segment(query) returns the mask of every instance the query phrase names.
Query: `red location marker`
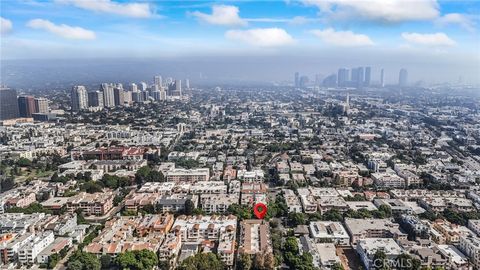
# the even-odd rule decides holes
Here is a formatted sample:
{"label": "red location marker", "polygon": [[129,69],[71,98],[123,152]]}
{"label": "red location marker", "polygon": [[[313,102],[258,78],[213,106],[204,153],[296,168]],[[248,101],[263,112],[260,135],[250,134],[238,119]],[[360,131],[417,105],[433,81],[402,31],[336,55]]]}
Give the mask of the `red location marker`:
{"label": "red location marker", "polygon": [[265,204],[261,203],[257,203],[256,205],[255,203],[254,210],[253,208],[255,216],[259,219],[263,219],[267,213],[267,206]]}

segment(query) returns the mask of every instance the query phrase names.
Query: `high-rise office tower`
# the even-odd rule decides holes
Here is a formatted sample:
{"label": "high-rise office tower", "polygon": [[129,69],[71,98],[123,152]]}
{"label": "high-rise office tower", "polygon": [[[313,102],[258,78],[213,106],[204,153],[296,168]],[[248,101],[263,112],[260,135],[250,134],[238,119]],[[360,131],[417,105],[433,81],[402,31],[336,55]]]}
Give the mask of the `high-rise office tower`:
{"label": "high-rise office tower", "polygon": [[116,106],[115,105],[114,88],[112,84],[104,83],[102,83],[101,88],[103,93],[104,103],[104,107],[108,107],[108,108]]}
{"label": "high-rise office tower", "polygon": [[151,94],[147,91],[143,91],[139,92],[141,93],[143,101],[147,101],[149,99],[150,95]]}
{"label": "high-rise office tower", "polygon": [[120,88],[114,88],[114,98],[115,106],[123,106],[124,104],[124,90]]}
{"label": "high-rise office tower", "polygon": [[400,69],[399,76],[399,86],[406,86],[408,82],[408,73],[406,69],[405,68],[401,68],[403,69]]}
{"label": "high-rise office tower", "polygon": [[185,85],[186,89],[190,89],[190,86],[189,79],[185,79]]}
{"label": "high-rise office tower", "polygon": [[382,88],[383,86],[384,88],[385,84],[384,70],[382,67],[380,77],[380,84]]}
{"label": "high-rise office tower", "polygon": [[88,106],[91,107],[99,107],[103,108],[104,106],[104,101],[103,92],[99,91],[91,91],[93,92],[88,92]]}
{"label": "high-rise office tower", "polygon": [[122,83],[117,83],[114,88],[122,89],[123,91],[123,87]]}
{"label": "high-rise office tower", "polygon": [[171,77],[167,77],[165,82],[163,82],[167,85],[168,85],[174,82],[173,78]]}
{"label": "high-rise office tower", "polygon": [[294,77],[294,85],[297,89],[300,85],[300,77],[299,72],[295,72]]}
{"label": "high-rise office tower", "polygon": [[140,82],[140,91],[147,91],[148,85],[147,87],[147,83],[143,82]]}
{"label": "high-rise office tower", "polygon": [[74,86],[72,87],[71,96],[71,107],[72,111],[77,111],[85,109],[88,107],[88,100],[87,91],[85,87],[80,85],[78,86]]}
{"label": "high-rise office tower", "polygon": [[309,81],[309,80],[308,76],[301,76],[300,78],[299,87],[304,88],[306,87]]}
{"label": "high-rise office tower", "polygon": [[323,80],[323,85],[326,87],[336,87],[337,85],[337,74],[333,74],[328,76]]}
{"label": "high-rise office tower", "polygon": [[349,80],[349,70],[345,68],[340,68],[338,71],[338,85],[339,87],[343,87],[347,85],[347,83]]}
{"label": "high-rise office tower", "polygon": [[19,96],[18,99],[18,103],[19,113],[20,117],[28,117],[28,118],[32,117],[32,113],[36,113],[35,104],[35,100],[33,96]]}
{"label": "high-rise office tower", "polygon": [[180,80],[175,80],[175,94],[173,95],[178,96],[182,96],[182,81]]}
{"label": "high-rise office tower", "polygon": [[158,76],[154,76],[154,85],[159,85],[157,86],[161,87],[163,83],[162,78],[160,75],[156,75]]}
{"label": "high-rise office tower", "polygon": [[165,88],[161,88],[160,91],[160,99],[161,101],[165,101],[167,96],[167,90]]}
{"label": "high-rise office tower", "polygon": [[15,89],[8,88],[0,86],[0,120],[4,120],[16,118],[19,116],[19,111],[17,99],[17,93]]}
{"label": "high-rise office tower", "polygon": [[133,100],[132,97],[132,93],[134,92],[128,91],[124,91],[123,94],[124,100],[124,104],[131,104]]}
{"label": "high-rise office tower", "polygon": [[363,86],[363,85],[365,78],[364,73],[364,69],[365,68],[361,67],[356,68],[358,69],[357,76],[357,81],[356,79],[357,85],[355,86],[359,87]]}
{"label": "high-rise office tower", "polygon": [[351,71],[351,81],[352,86],[353,86],[357,85],[358,79],[358,70],[359,72],[358,68],[352,68]]}
{"label": "high-rise office tower", "polygon": [[366,67],[365,70],[365,75],[364,84],[365,86],[369,86],[371,82],[371,67]]}
{"label": "high-rise office tower", "polygon": [[48,113],[49,111],[48,99],[39,97],[41,98],[35,98],[35,111],[38,113]]}
{"label": "high-rise office tower", "polygon": [[[130,91],[134,92],[138,91],[137,85],[135,83],[131,83],[130,86]],[[147,90],[145,89],[146,90],[141,90],[143,91]]]}
{"label": "high-rise office tower", "polygon": [[137,103],[142,102],[144,101],[142,92],[138,91],[134,91],[132,92],[131,93],[132,97],[132,101]]}
{"label": "high-rise office tower", "polygon": [[159,101],[160,100],[161,92],[159,90],[156,90],[152,91],[150,96],[156,101]]}

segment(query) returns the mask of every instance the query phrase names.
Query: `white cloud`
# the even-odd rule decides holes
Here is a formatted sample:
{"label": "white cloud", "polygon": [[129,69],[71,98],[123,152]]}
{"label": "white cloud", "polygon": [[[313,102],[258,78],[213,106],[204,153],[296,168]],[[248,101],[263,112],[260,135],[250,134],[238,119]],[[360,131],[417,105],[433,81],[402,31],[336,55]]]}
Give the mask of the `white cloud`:
{"label": "white cloud", "polygon": [[426,46],[433,47],[438,47],[453,46],[457,43],[456,42],[448,37],[445,33],[436,33],[428,34],[412,33],[404,32],[403,34],[402,32],[402,37],[408,42],[413,44]]}
{"label": "white cloud", "polygon": [[449,13],[439,18],[435,21],[437,25],[444,26],[451,24],[456,24],[469,31],[472,32],[475,30],[474,23],[470,18],[469,16],[457,13]]}
{"label": "white cloud", "polygon": [[323,12],[333,17],[342,17],[353,18],[358,17],[369,20],[376,20],[388,22],[417,21],[415,20],[429,20],[437,18],[439,15],[439,6],[436,0],[364,0],[360,1],[348,0],[302,0],[303,4],[316,6]]}
{"label": "white cloud", "polygon": [[235,41],[239,41],[247,43],[253,45],[263,47],[269,47],[280,46],[292,44],[296,41],[283,29],[279,28],[253,28],[255,29],[243,30],[230,30],[225,33],[225,38]]}
{"label": "white cloud", "polygon": [[200,20],[207,23],[217,25],[241,26],[247,25],[247,21],[239,17],[239,11],[238,7],[234,6],[226,5],[213,5],[212,8],[212,14],[208,14],[197,11],[190,13],[196,17]]}
{"label": "white cloud", "polygon": [[144,18],[150,17],[153,15],[148,3],[118,3],[111,0],[56,0],[57,2],[65,4],[70,4],[80,8],[97,12],[101,12],[115,14],[129,17]]}
{"label": "white cloud", "polygon": [[336,31],[332,28],[328,28],[323,30],[312,30],[311,33],[321,39],[326,43],[338,46],[350,47],[359,46],[370,46],[375,44],[367,35],[361,34],[356,34],[350,31]]}
{"label": "white cloud", "polygon": [[47,20],[41,19],[33,19],[35,20],[30,20],[27,24],[28,27],[35,29],[42,29],[67,39],[80,39],[91,40],[96,38],[95,32],[80,27],[76,27],[63,24],[57,25]]}
{"label": "white cloud", "polygon": [[0,34],[5,34],[11,31],[13,27],[13,25],[11,21],[2,17],[0,17]]}

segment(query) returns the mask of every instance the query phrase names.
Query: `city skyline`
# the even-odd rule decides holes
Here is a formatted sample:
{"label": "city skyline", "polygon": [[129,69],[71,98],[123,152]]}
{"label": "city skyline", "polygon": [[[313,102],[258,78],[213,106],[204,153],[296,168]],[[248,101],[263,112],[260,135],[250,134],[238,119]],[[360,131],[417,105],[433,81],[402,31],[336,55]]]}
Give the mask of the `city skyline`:
{"label": "city skyline", "polygon": [[[261,81],[281,80],[297,69],[314,77],[316,73],[330,73],[338,66],[356,66],[363,65],[385,67],[385,72],[405,67],[413,71],[412,81],[424,80],[433,83],[449,81],[456,82],[460,76],[468,83],[479,83],[476,74],[480,72],[478,21],[479,2],[463,1],[458,2],[425,0],[408,1],[402,5],[402,1],[390,0],[384,4],[374,3],[376,8],[371,10],[372,1],[301,1],[273,2],[237,1],[212,3],[203,1],[189,2],[180,5],[176,2],[134,1],[119,1],[101,0],[97,4],[76,0],[46,1],[4,2],[2,6],[2,48],[3,70],[14,59],[81,59],[92,62],[101,58],[113,61],[119,58],[147,60],[154,62],[171,62],[175,65],[184,66],[186,62],[195,67],[195,73],[204,72],[211,77],[229,77],[242,80],[246,77]],[[229,72],[223,70],[225,66],[235,71]]]}

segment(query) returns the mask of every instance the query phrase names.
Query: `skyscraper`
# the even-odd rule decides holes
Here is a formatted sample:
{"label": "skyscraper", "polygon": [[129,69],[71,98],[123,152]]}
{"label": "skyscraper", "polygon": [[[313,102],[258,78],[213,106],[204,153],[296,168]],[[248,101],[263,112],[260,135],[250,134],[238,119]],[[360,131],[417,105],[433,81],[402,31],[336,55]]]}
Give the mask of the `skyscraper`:
{"label": "skyscraper", "polygon": [[19,112],[17,99],[17,95],[16,90],[8,88],[4,88],[0,87],[0,120],[4,120],[16,118],[19,116]]}
{"label": "skyscraper", "polygon": [[358,81],[358,70],[359,72],[358,68],[352,68],[351,71],[351,83],[352,81],[351,85],[353,86],[356,86]]}
{"label": "skyscraper", "polygon": [[399,86],[406,86],[408,82],[408,73],[406,69],[405,68],[401,68],[403,69],[400,69],[399,76]]}
{"label": "skyscraper", "polygon": [[[143,82],[141,82],[140,85],[140,91],[147,91],[147,87],[148,89],[147,83]],[[156,83],[155,85],[157,85]]]}
{"label": "skyscraper", "polygon": [[124,99],[124,103],[127,104],[131,104],[133,100],[132,99],[132,93],[134,92],[128,91],[124,91],[123,93]]}
{"label": "skyscraper", "polygon": [[175,80],[175,91],[174,95],[177,96],[182,96],[182,81],[180,80]]}
{"label": "skyscraper", "polygon": [[371,82],[371,67],[366,67],[365,70],[365,77],[364,84],[365,86],[369,86]]}
{"label": "skyscraper", "polygon": [[349,70],[345,68],[340,68],[338,71],[338,85],[339,87],[343,87],[347,85],[347,83],[349,80]]}
{"label": "skyscraper", "polygon": [[355,86],[359,87],[363,86],[365,78],[364,73],[364,68],[362,67],[358,67],[357,78],[356,83],[358,84]]}
{"label": "skyscraper", "polygon": [[[131,83],[130,86],[130,91],[134,92],[138,91],[137,85],[135,83]],[[145,89],[146,90],[141,90],[143,91],[147,90]]]}
{"label": "skyscraper", "polygon": [[185,79],[185,87],[186,89],[190,89],[190,86],[189,79]]}
{"label": "skyscraper", "polygon": [[155,76],[154,77],[154,84],[159,86],[160,87],[161,87],[163,82],[162,81],[162,77],[159,75]]}
{"label": "skyscraper", "polygon": [[35,104],[35,100],[33,96],[19,96],[18,99],[18,103],[19,113],[20,117],[28,117],[28,118],[32,117],[32,113],[36,113]]}
{"label": "skyscraper", "polygon": [[132,97],[132,101],[137,103],[142,102],[144,101],[142,92],[138,91],[132,91],[131,93]]}
{"label": "skyscraper", "polygon": [[309,80],[308,76],[301,76],[300,79],[299,83],[299,87],[304,88],[306,87],[308,82],[309,82]]}
{"label": "skyscraper", "polygon": [[380,84],[382,88],[383,86],[384,88],[385,84],[384,70],[382,67],[381,71],[380,80]]}
{"label": "skyscraper", "polygon": [[87,91],[85,87],[80,85],[78,86],[74,86],[72,87],[71,96],[71,107],[72,111],[77,111],[85,109],[88,107],[88,102]]}
{"label": "skyscraper", "polygon": [[337,74],[333,74],[328,76],[323,80],[323,85],[326,87],[333,87],[337,86]]}
{"label": "skyscraper", "polygon": [[295,72],[294,79],[294,85],[297,89],[300,85],[300,80],[299,76],[300,78],[299,72]]}
{"label": "skyscraper", "polygon": [[88,106],[91,107],[104,107],[104,103],[103,92],[99,91],[95,91],[91,92],[88,92]]}
{"label": "skyscraper", "polygon": [[39,97],[41,98],[35,98],[35,111],[38,113],[48,113],[49,111],[48,99]]}
{"label": "skyscraper", "polygon": [[113,86],[112,84],[104,83],[102,83],[101,87],[102,93],[103,91],[104,105],[106,107],[114,107],[115,105],[114,87]]}
{"label": "skyscraper", "polygon": [[115,87],[117,88],[114,88],[114,98],[115,106],[123,106],[124,104],[124,93],[123,89],[119,88]]}

